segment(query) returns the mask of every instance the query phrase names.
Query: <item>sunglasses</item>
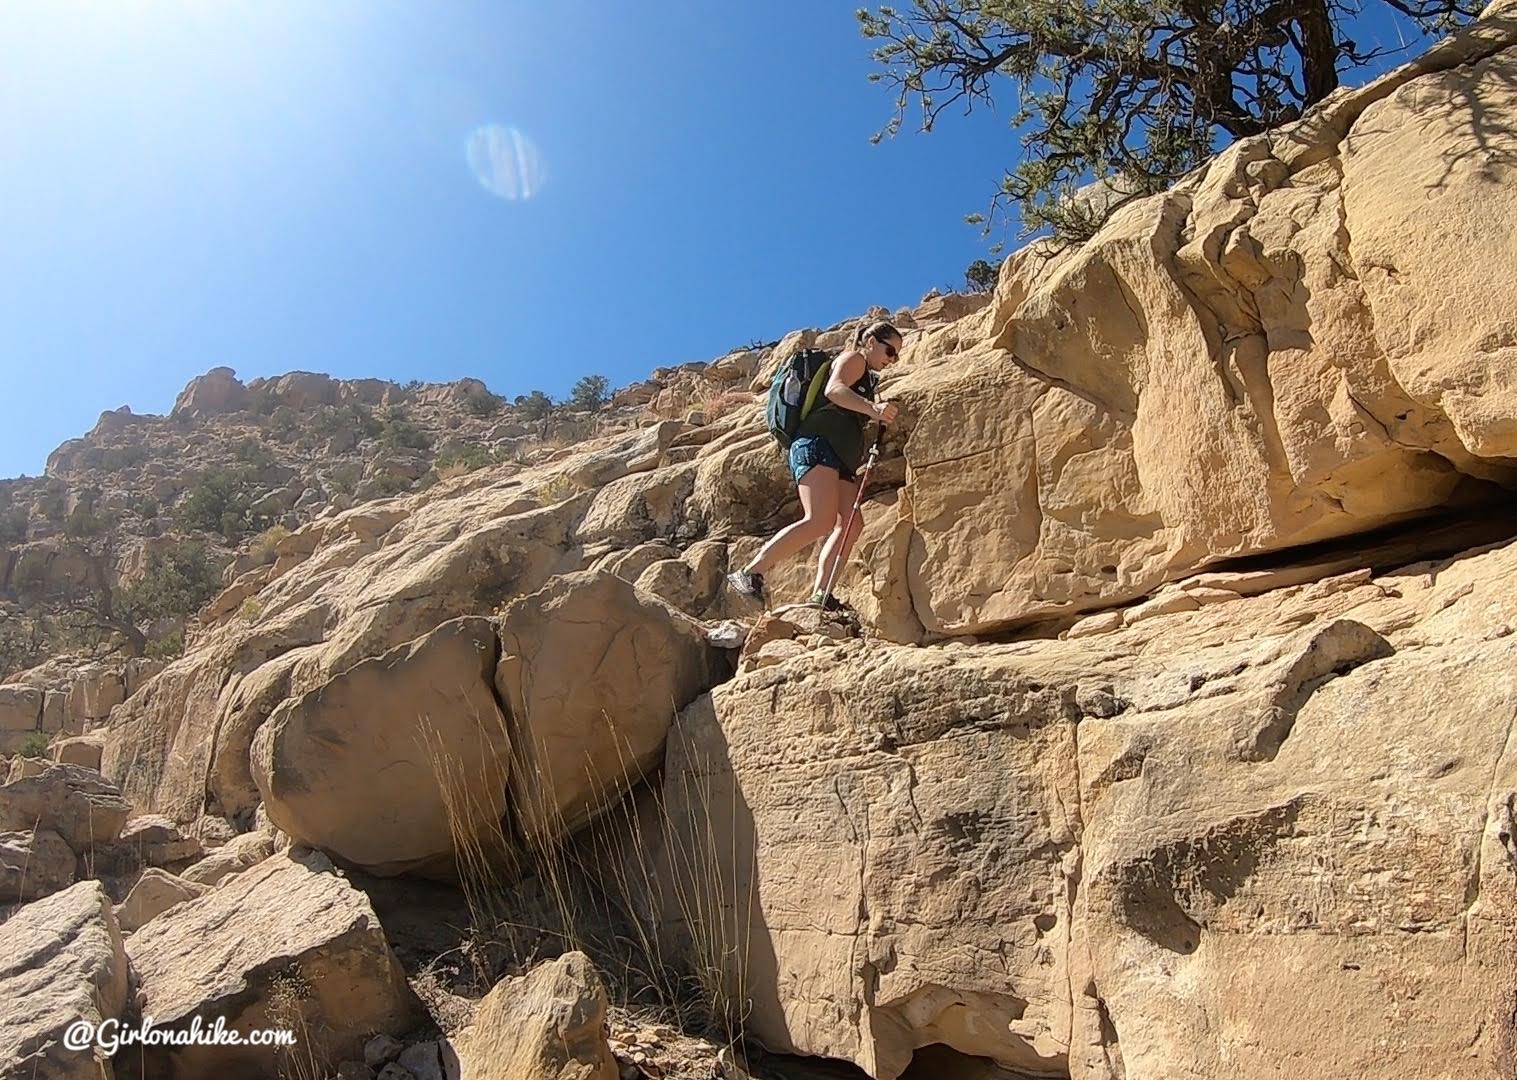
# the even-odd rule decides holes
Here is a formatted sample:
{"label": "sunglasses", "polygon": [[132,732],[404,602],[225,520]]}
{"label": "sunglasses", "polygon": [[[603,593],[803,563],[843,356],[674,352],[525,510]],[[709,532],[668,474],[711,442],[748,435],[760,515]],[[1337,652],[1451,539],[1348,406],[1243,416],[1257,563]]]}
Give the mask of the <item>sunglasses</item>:
{"label": "sunglasses", "polygon": [[884,347],[887,357],[891,359],[896,359],[898,355],[898,351],[896,347],[888,343],[881,341],[880,343]]}

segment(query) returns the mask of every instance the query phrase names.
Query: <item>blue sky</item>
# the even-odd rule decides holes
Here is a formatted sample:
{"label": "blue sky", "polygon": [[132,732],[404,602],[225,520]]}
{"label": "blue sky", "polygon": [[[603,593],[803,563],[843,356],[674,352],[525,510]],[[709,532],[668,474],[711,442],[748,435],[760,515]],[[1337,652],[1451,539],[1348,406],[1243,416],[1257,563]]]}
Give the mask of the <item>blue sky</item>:
{"label": "blue sky", "polygon": [[[865,80],[873,65],[849,3],[562,0],[0,0],[0,146],[0,476],[38,473],[53,446],[90,428],[103,408],[165,413],[190,377],[224,363],[245,379],[299,369],[400,381],[477,377],[508,396],[539,387],[558,397],[586,372],[625,384],[660,366],[704,358],[805,325],[827,325],[872,306],[914,304],[928,288],[954,285],[987,245],[962,216],[981,208],[1016,147],[1002,121],[987,112],[871,146],[892,111],[888,90]],[[469,139],[480,128],[513,134],[494,186],[512,199],[486,189],[470,166]]]}

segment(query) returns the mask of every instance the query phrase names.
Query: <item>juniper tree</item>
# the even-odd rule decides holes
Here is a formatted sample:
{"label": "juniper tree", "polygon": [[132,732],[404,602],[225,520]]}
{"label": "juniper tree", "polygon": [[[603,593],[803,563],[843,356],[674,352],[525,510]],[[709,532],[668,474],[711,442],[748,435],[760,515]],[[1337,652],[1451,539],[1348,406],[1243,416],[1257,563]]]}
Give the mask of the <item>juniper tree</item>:
{"label": "juniper tree", "polygon": [[[1225,143],[1290,121],[1338,87],[1341,73],[1376,61],[1392,49],[1360,46],[1348,33],[1360,12],[1387,12],[1414,38],[1443,32],[1474,19],[1485,0],[913,0],[909,9],[885,7],[857,12],[863,36],[878,43],[873,55],[882,67],[869,77],[895,89],[895,115],[876,138],[897,133],[914,103],[920,113],[920,130],[930,131],[947,108],[989,106],[1001,91],[1011,96],[1010,122],[1020,135],[1021,159],[1005,173],[986,214],[969,215],[989,232],[1011,204],[1018,210],[1026,234],[1050,225],[1066,235],[1089,235],[1110,203],[1161,190]],[[1069,198],[1080,184],[1105,179],[1116,200],[1078,200]]]}

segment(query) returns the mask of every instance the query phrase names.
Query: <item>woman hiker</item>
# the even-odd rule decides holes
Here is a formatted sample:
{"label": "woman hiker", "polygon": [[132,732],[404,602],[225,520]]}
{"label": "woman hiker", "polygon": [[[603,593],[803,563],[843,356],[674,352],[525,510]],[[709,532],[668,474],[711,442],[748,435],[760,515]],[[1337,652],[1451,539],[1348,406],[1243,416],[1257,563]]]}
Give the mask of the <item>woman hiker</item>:
{"label": "woman hiker", "polygon": [[727,576],[735,590],[764,602],[763,575],[777,563],[825,537],[818,561],[812,601],[831,611],[840,609],[842,604],[826,592],[833,566],[843,566],[863,527],[862,514],[854,515],[851,529],[846,518],[858,492],[857,472],[866,457],[865,429],[871,419],[887,425],[895,420],[899,409],[892,403],[874,401],[878,372],[897,360],[903,336],[888,322],[879,322],[855,332],[851,345],[832,362],[822,401],[803,419],[789,450],[789,465],[796,482],[804,516],[772,537],[742,569]]}

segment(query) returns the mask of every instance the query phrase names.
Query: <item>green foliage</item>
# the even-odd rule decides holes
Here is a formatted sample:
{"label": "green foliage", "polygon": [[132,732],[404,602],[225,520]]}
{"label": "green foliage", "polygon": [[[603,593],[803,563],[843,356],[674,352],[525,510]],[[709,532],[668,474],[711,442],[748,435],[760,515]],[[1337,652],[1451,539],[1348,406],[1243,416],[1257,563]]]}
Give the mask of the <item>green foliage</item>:
{"label": "green foliage", "polygon": [[170,661],[182,655],[184,651],[184,641],[182,632],[177,632],[147,641],[143,654],[148,658],[163,661]]}
{"label": "green foliage", "polygon": [[67,512],[67,502],[66,495],[60,491],[53,491],[45,494],[38,503],[38,510],[41,516],[48,522],[54,525],[62,525]]}
{"label": "green foliage", "polygon": [[570,498],[580,490],[573,482],[563,475],[555,475],[541,485],[535,490],[534,495],[540,505],[545,506],[554,505]]}
{"label": "green foliage", "polygon": [[514,400],[513,405],[516,410],[525,420],[540,420],[551,414],[555,407],[551,398],[540,390],[533,390],[530,394],[517,396]]}
{"label": "green foliage", "polygon": [[136,513],[146,520],[151,520],[157,517],[161,509],[159,501],[151,496],[143,496],[134,506]]}
{"label": "green foliage", "polygon": [[599,412],[606,404],[609,386],[607,378],[600,375],[588,375],[579,379],[571,390],[569,403],[572,408],[582,411]]}
{"label": "green foliage", "polygon": [[367,491],[371,492],[373,497],[383,497],[404,493],[412,490],[415,482],[411,479],[398,475],[382,474],[371,479],[366,486]]}
{"label": "green foliage", "polygon": [[965,269],[965,282],[967,290],[972,293],[989,293],[995,289],[998,278],[998,268],[993,264],[983,259],[976,259]]}
{"label": "green foliage", "polygon": [[24,736],[19,745],[18,750],[19,756],[35,758],[48,756],[51,738],[48,734],[41,732],[31,732]]}
{"label": "green foliage", "polygon": [[118,593],[117,606],[126,618],[137,624],[150,623],[162,618],[184,618],[195,613],[220,590],[220,566],[208,555],[205,545],[198,541],[183,541],[171,547],[150,549],[146,569],[141,579]]}
{"label": "green foliage", "polygon": [[421,379],[412,379],[401,386],[402,391],[408,394],[414,393],[419,390],[425,385]]}
{"label": "green foliage", "polygon": [[504,406],[504,400],[499,396],[487,390],[470,394],[465,400],[464,409],[472,416],[479,418],[486,418],[497,415]]}
{"label": "green foliage", "polygon": [[48,646],[43,624],[37,618],[26,618],[13,613],[0,614],[0,682],[4,682],[10,674],[35,665],[46,658]]}
{"label": "green foliage", "polygon": [[344,494],[351,495],[355,492],[361,477],[362,470],[356,463],[344,462],[333,466],[326,475],[326,487],[335,494]]}
{"label": "green foliage", "polygon": [[429,435],[421,428],[413,422],[405,419],[386,420],[380,439],[383,446],[393,449],[403,449],[426,450],[431,447],[432,441]]}
{"label": "green foliage", "polygon": [[446,477],[458,475],[484,467],[499,463],[501,459],[491,448],[479,446],[471,446],[453,450],[439,456],[434,463],[434,468],[440,476]]}
{"label": "green foliage", "polygon": [[234,455],[239,462],[253,470],[261,470],[275,464],[275,460],[270,451],[254,438],[249,437],[240,440],[232,446]]}
{"label": "green foliage", "polygon": [[290,406],[281,404],[274,408],[270,416],[269,430],[277,439],[288,440],[300,431],[301,425],[299,413]]}
{"label": "green foliage", "polygon": [[276,524],[265,530],[251,543],[248,554],[261,565],[274,562],[277,556],[277,548],[290,534],[290,529],[280,524]]}
{"label": "green foliage", "polygon": [[189,490],[174,508],[174,518],[181,528],[218,533],[232,544],[268,524],[266,517],[253,511],[254,491],[250,477],[242,470],[219,469],[202,476]]}
{"label": "green foliage", "polygon": [[[330,437],[346,431],[353,431],[356,441],[379,436],[385,428],[385,423],[375,416],[373,410],[360,403],[351,403],[339,406],[323,406],[311,417],[307,425],[312,432],[324,437]],[[391,408],[388,415],[404,415],[403,411]]]}
{"label": "green foliage", "polygon": [[[944,110],[989,106],[1002,89],[1011,95],[1010,124],[1018,132],[1023,157],[1004,175],[987,214],[971,216],[989,232],[1008,205],[1019,214],[1025,235],[1050,225],[1059,235],[1089,236],[1115,205],[1136,196],[1161,190],[1214,152],[1222,141],[1255,135],[1296,118],[1339,86],[1338,72],[1376,60],[1380,50],[1362,51],[1346,32],[1365,9],[1389,9],[1408,38],[1437,34],[1475,18],[1483,0],[1325,0],[1292,4],[1266,0],[1231,0],[1227,4],[1168,0],[912,0],[909,9],[859,10],[861,33],[873,42],[880,69],[869,76],[895,92],[895,114],[877,138],[897,134],[913,102],[920,111],[920,130],[930,132]],[[1109,182],[1095,197],[1074,198],[1077,188],[1095,179]]]}
{"label": "green foliage", "polygon": [[95,512],[89,504],[81,502],[68,515],[64,523],[64,533],[70,540],[83,540],[97,538],[105,535],[114,524],[108,516]]}

